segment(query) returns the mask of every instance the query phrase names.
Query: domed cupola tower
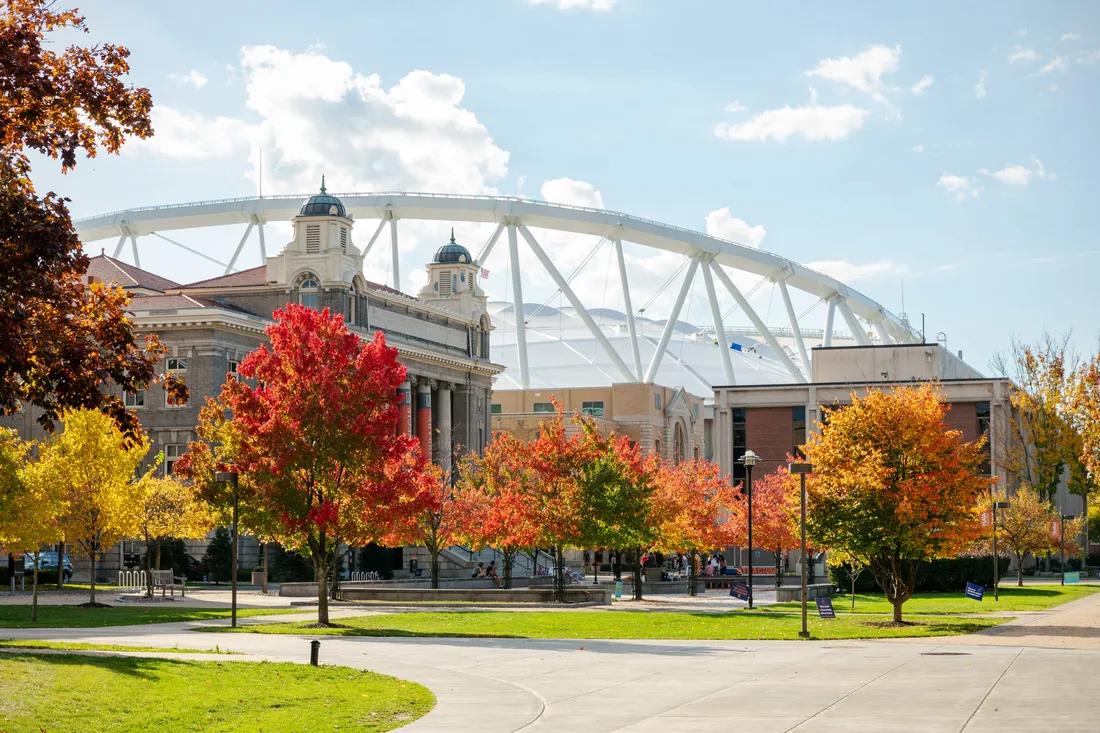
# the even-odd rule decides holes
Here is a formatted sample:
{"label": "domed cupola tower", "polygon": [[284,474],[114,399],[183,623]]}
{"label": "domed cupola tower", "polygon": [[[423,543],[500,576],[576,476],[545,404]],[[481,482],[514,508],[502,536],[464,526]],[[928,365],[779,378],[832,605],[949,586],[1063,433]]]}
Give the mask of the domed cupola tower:
{"label": "domed cupola tower", "polygon": [[267,280],[292,287],[303,277],[310,276],[320,290],[335,287],[349,287],[357,277],[361,280],[364,256],[355,246],[352,239],[353,222],[340,199],[327,193],[323,175],[320,191],[306,200],[301,207],[299,214],[292,219],[293,238],[278,255],[267,258]]}
{"label": "domed cupola tower", "polygon": [[428,282],[420,292],[419,298],[468,318],[472,322],[484,328],[486,333],[491,330],[486,313],[487,298],[478,284],[479,267],[466,247],[457,243],[452,229],[450,240],[436,251],[431,263],[427,265]]}

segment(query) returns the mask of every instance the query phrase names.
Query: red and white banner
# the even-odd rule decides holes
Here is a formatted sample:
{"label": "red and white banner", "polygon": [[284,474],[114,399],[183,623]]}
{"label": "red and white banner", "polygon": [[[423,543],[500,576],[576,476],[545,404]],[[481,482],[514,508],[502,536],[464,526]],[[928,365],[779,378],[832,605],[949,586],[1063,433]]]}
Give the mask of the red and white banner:
{"label": "red and white banner", "polygon": [[1061,520],[1056,519],[1051,521],[1051,534],[1054,539],[1061,539]]}

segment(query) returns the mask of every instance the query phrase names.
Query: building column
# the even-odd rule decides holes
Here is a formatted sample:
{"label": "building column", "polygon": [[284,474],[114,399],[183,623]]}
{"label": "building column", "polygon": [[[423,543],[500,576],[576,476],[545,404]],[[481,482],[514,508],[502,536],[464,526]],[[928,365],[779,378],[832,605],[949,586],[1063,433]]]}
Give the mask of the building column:
{"label": "building column", "polygon": [[422,453],[429,461],[432,457],[432,440],[431,435],[432,431],[431,408],[431,386],[429,382],[422,381],[417,384],[416,395],[416,434],[420,441]]}
{"label": "building column", "polygon": [[397,430],[399,435],[412,435],[412,396],[411,383],[407,380],[398,387],[397,394],[398,416],[398,426]]}
{"label": "building column", "polygon": [[438,462],[445,475],[450,471],[452,465],[453,447],[452,424],[452,385],[444,383],[439,386],[435,395],[438,423],[437,427],[438,443],[437,450]]}

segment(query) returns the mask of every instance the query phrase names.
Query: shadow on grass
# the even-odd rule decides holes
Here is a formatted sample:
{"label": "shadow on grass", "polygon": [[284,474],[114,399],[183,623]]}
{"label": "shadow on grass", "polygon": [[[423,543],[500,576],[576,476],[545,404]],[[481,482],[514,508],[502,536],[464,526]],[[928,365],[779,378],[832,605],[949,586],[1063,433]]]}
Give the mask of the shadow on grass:
{"label": "shadow on grass", "polygon": [[[82,653],[78,651],[65,651],[61,653],[36,653],[32,650],[15,652],[5,652],[0,661],[32,660],[37,663],[58,668],[58,674],[67,676],[80,673],[74,668],[83,667],[94,667],[139,678],[146,679],[174,670],[201,664],[188,660],[177,660],[162,658],[116,656]],[[62,671],[66,668],[73,671]]]}

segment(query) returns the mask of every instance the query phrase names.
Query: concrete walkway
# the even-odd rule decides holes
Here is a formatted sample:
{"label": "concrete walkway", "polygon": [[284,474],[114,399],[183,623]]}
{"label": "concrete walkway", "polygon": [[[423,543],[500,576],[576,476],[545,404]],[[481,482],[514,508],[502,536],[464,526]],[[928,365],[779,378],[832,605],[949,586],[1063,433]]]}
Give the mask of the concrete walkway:
{"label": "concrete walkway", "polygon": [[[568,641],[503,639],[322,639],[322,662],[370,669],[423,683],[438,696],[435,710],[401,731],[568,732],[696,733],[734,730],[747,733],[862,731],[949,731],[1021,733],[1043,730],[1094,732],[1100,729],[1100,698],[1093,691],[1100,655],[1093,641],[1100,623],[1100,594],[1050,611],[1031,615],[1011,627],[1021,631],[996,631],[945,640],[804,642]],[[306,662],[309,636],[197,634],[181,624],[90,629],[0,630],[0,637],[95,641],[145,645],[232,649],[256,658]],[[1077,648],[1050,649],[1020,644],[1033,639],[1065,639]]]}

